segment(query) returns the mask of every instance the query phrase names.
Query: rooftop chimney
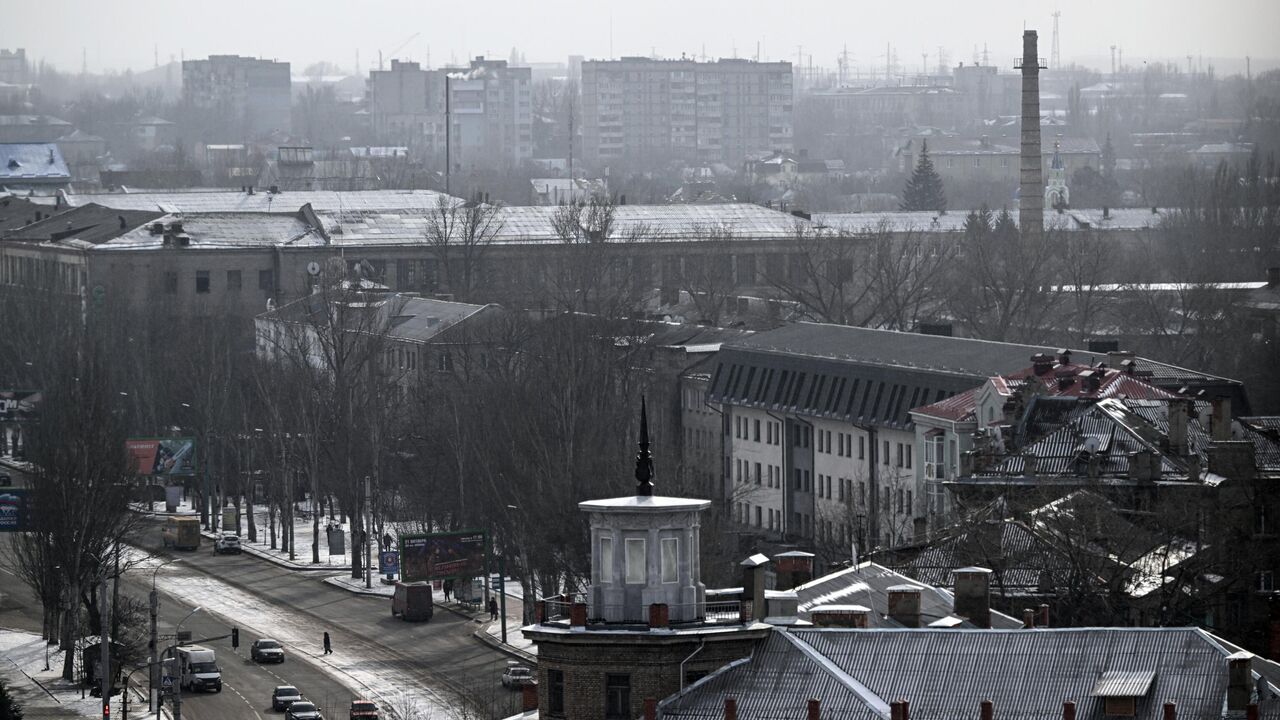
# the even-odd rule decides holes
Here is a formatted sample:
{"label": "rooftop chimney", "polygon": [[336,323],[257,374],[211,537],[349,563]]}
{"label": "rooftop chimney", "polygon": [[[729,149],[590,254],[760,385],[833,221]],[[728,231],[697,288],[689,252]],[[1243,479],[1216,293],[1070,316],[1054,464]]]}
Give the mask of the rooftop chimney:
{"label": "rooftop chimney", "polygon": [[1032,363],[1033,371],[1036,375],[1041,375],[1050,371],[1053,367],[1054,360],[1052,356],[1044,353],[1038,353],[1030,357]]}
{"label": "rooftop chimney", "polygon": [[991,700],[982,700],[980,707],[980,720],[993,720],[994,714],[993,704]]}
{"label": "rooftop chimney", "polygon": [[737,711],[736,698],[732,697],[727,697],[724,701],[724,720],[737,720]]}
{"label": "rooftop chimney", "polygon": [[1178,399],[1169,401],[1167,406],[1168,424],[1168,432],[1169,454],[1176,456],[1185,456],[1188,451],[1188,420],[1190,411],[1189,401]]}
{"label": "rooftop chimney", "polygon": [[1241,713],[1245,711],[1250,702],[1254,687],[1251,665],[1253,655],[1244,650],[1227,657],[1228,667],[1227,712]]}
{"label": "rooftop chimney", "polygon": [[819,699],[815,698],[808,699],[807,708],[807,716],[808,720],[820,720],[821,716],[821,704]]}
{"label": "rooftop chimney", "polygon": [[865,628],[869,627],[868,616],[871,609],[861,605],[823,605],[811,608],[809,612],[810,620],[815,626],[822,627]]}
{"label": "rooftop chimney", "polygon": [[765,572],[769,559],[762,554],[756,554],[739,563],[742,568],[743,594],[743,601],[750,604],[750,619],[760,621],[766,617],[765,587]]}
{"label": "rooftop chimney", "polygon": [[1071,350],[1063,348],[1058,350],[1057,355],[1059,363],[1065,365],[1070,364],[1071,360]]}
{"label": "rooftop chimney", "polygon": [[1023,57],[1019,66],[1022,72],[1022,86],[1019,218],[1022,236],[1029,239],[1038,239],[1043,232],[1044,183],[1042,159],[1038,48],[1037,33],[1033,30],[1025,30],[1023,37]]}
{"label": "rooftop chimney", "polygon": [[778,554],[774,559],[778,590],[789,590],[809,582],[812,578],[812,566],[814,554],[802,551],[791,551]]}
{"label": "rooftop chimney", "polygon": [[654,698],[644,698],[643,713],[644,720],[656,720],[657,714],[657,700]]}
{"label": "rooftop chimney", "polygon": [[966,619],[975,626],[981,628],[990,628],[990,578],[992,570],[975,566],[954,570],[954,608],[955,614]]}
{"label": "rooftop chimney", "polygon": [[921,587],[904,584],[892,586],[887,589],[888,599],[888,615],[895,621],[908,628],[920,628],[921,599]]}
{"label": "rooftop chimney", "polygon": [[1163,720],[1176,720],[1177,716],[1176,703],[1170,702],[1166,702],[1163,706]]}
{"label": "rooftop chimney", "polygon": [[1231,402],[1229,397],[1220,396],[1212,399],[1211,435],[1213,441],[1231,441]]}
{"label": "rooftop chimney", "polygon": [[1034,610],[1030,608],[1025,608],[1023,614],[1023,629],[1031,629],[1035,628],[1036,624],[1035,620],[1036,616]]}
{"label": "rooftop chimney", "polygon": [[1070,701],[1063,702],[1063,712],[1062,714],[1063,720],[1076,720],[1076,706],[1074,702]]}

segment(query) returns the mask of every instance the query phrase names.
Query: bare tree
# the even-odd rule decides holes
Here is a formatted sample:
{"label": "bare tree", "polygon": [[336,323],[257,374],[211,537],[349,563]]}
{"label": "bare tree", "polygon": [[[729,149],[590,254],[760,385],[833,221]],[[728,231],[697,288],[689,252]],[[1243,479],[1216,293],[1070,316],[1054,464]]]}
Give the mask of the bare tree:
{"label": "bare tree", "polygon": [[684,256],[679,279],[680,289],[687,292],[698,316],[698,322],[715,325],[719,323],[733,292],[735,286],[732,262],[732,253],[735,235],[732,228],[724,225],[697,224],[691,234],[696,244],[692,251]]}
{"label": "bare tree", "polygon": [[567,204],[557,207],[551,218],[552,228],[561,242],[560,250],[550,260],[552,266],[544,266],[544,285],[540,291],[547,293],[554,307],[565,312],[589,312],[611,317],[628,315],[639,299],[646,278],[633,256],[628,253],[628,246],[649,239],[651,232],[645,223],[629,223],[621,227],[616,221],[617,205],[609,198],[593,197],[588,202]]}
{"label": "bare tree", "polygon": [[444,287],[460,301],[472,301],[484,277],[484,259],[491,244],[505,226],[500,207],[475,202],[459,203],[456,199],[442,195],[435,206],[427,215],[425,237],[437,264],[437,271]]}

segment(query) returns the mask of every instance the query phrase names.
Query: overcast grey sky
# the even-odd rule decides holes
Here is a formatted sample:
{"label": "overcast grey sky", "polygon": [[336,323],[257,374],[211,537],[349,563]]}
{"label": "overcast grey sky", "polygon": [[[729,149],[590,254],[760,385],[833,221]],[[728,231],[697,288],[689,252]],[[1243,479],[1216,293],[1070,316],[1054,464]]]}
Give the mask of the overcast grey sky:
{"label": "overcast grey sky", "polygon": [[161,59],[228,53],[270,57],[293,62],[295,72],[320,59],[351,69],[359,52],[362,71],[376,64],[379,49],[389,53],[416,32],[421,34],[396,55],[436,65],[481,54],[504,58],[517,46],[530,61],[563,61],[570,53],[595,58],[656,53],[670,57],[698,54],[753,57],[759,41],[766,59],[796,60],[799,44],[816,65],[831,66],[845,44],[859,69],[884,65],[885,43],[894,44],[899,63],[913,70],[921,67],[921,52],[936,66],[938,45],[945,47],[952,63],[972,58],[974,46],[988,45],[992,64],[1011,65],[1023,27],[1040,31],[1042,56],[1050,55],[1051,11],[1059,8],[1063,62],[1076,58],[1097,64],[1107,62],[1112,44],[1122,47],[1125,64],[1195,55],[1215,58],[1254,56],[1256,69],[1279,57],[1280,0],[872,0],[634,0],[630,2],[566,0],[490,0],[485,3],[381,0],[3,0],[0,48],[25,47],[33,60],[45,59],[66,70],[79,70],[83,51],[91,71],[151,68],[156,49]]}

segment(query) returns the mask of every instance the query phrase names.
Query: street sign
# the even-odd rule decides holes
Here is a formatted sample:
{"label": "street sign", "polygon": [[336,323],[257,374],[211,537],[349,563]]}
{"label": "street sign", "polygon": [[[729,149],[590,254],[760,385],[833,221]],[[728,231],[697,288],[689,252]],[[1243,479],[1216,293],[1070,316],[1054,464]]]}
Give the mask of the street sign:
{"label": "street sign", "polygon": [[170,694],[173,692],[174,682],[174,678],[171,676],[163,676],[161,682],[161,691],[166,694]]}

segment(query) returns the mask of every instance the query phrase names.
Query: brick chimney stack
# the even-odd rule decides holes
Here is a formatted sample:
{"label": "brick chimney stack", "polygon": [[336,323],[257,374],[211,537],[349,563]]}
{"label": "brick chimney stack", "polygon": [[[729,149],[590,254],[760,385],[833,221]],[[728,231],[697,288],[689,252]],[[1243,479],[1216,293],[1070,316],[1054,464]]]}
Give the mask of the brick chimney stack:
{"label": "brick chimney stack", "polygon": [[908,628],[920,628],[921,602],[921,588],[916,586],[903,584],[887,588],[888,600],[888,615],[895,621]]}
{"label": "brick chimney stack", "polygon": [[1254,687],[1251,664],[1253,655],[1244,650],[1227,656],[1228,668],[1227,711],[1233,713],[1241,713],[1245,712],[1250,702]]}
{"label": "brick chimney stack", "polygon": [[966,567],[954,571],[954,608],[955,614],[966,619],[975,626],[981,628],[990,628],[990,578],[992,573],[990,569],[978,567]]}
{"label": "brick chimney stack", "polygon": [[1023,37],[1023,56],[1019,66],[1022,74],[1021,138],[1020,159],[1019,223],[1024,239],[1038,239],[1043,232],[1044,184],[1042,160],[1038,42],[1036,30],[1025,30]]}

